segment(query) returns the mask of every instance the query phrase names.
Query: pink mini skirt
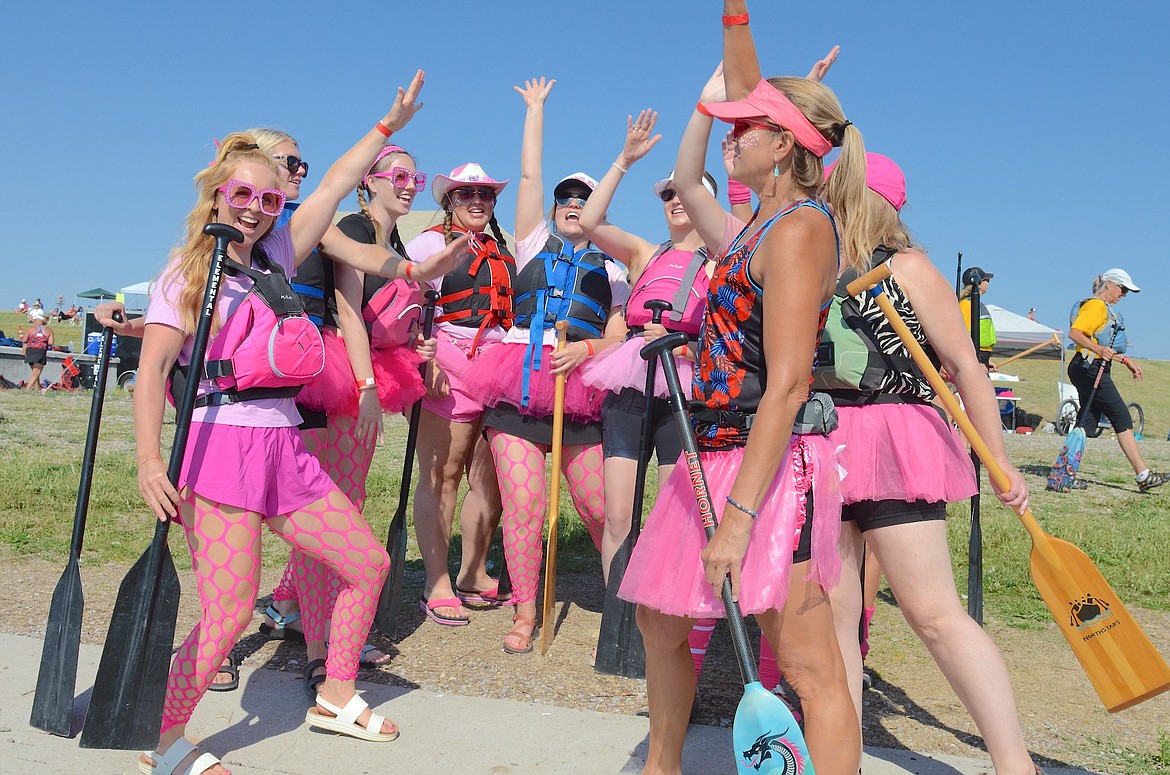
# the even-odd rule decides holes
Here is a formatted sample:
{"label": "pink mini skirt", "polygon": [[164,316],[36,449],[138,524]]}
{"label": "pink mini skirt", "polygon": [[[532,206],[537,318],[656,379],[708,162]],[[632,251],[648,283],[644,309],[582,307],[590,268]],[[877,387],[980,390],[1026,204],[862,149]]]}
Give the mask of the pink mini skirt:
{"label": "pink mini skirt", "polygon": [[[603,391],[617,393],[626,388],[632,388],[641,393],[645,391],[647,362],[641,358],[640,350],[648,342],[639,336],[627,340],[617,346],[612,347],[585,361],[578,369],[581,381],[586,385]],[[689,396],[694,363],[688,359],[675,356],[674,361],[679,374],[680,384]],[[669,397],[661,365],[656,361],[655,396],[661,398]]]}

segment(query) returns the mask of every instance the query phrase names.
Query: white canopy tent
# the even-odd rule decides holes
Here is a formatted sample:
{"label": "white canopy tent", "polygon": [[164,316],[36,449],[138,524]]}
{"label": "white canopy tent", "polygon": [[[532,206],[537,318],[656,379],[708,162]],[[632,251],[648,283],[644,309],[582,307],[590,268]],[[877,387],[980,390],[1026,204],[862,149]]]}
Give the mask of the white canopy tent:
{"label": "white canopy tent", "polygon": [[151,283],[149,280],[137,283],[121,288],[120,292],[127,310],[136,311],[140,311],[145,309]]}
{"label": "white canopy tent", "polygon": [[1035,354],[1040,357],[1060,357],[1062,332],[1039,323],[995,305],[987,304],[995,327],[997,342],[993,350],[993,355],[998,358],[1006,358],[1046,343],[1050,345],[1036,350]]}

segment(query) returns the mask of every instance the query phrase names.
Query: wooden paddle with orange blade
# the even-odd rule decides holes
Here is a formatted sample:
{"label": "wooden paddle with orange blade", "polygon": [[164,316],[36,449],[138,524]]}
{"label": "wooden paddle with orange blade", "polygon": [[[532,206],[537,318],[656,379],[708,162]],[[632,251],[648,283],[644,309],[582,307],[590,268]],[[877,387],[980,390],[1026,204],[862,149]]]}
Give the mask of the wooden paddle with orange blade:
{"label": "wooden paddle with orange blade", "polygon": [[[548,533],[541,633],[541,654],[546,655],[555,636],[555,625],[553,619],[555,603],[557,539],[561,472],[566,375],[563,371],[557,375],[555,383],[553,423],[551,445],[551,476],[548,509]],[[558,342],[557,349],[562,351],[567,345],[567,321],[557,321],[556,326]]]}
{"label": "wooden paddle with orange blade", "polygon": [[[1033,541],[1030,563],[1034,583],[1108,712],[1118,712],[1170,689],[1170,668],[1089,557],[1074,545],[1051,536],[1042,529],[1029,509],[1020,518]],[[993,482],[1002,490],[1009,489],[1009,480],[939,374],[884,293],[880,283],[893,274],[888,262],[850,283],[846,291],[852,295],[868,292],[875,300],[971,446],[986,467]]]}

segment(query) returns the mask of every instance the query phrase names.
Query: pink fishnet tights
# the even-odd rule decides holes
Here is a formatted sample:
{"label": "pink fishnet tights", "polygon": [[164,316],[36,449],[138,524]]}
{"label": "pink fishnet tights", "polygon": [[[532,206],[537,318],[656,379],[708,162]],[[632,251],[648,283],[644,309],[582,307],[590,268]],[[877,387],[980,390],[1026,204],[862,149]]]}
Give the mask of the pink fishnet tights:
{"label": "pink fishnet tights", "polygon": [[[164,706],[162,731],[186,722],[237,638],[250,621],[259,578],[261,515],[212,502],[191,493],[185,489],[181,513],[203,612],[200,620],[178,650],[171,667]],[[371,625],[381,586],[389,569],[389,558],[359,513],[339,490],[333,490],[329,495],[296,512],[266,520],[270,530],[306,554],[330,567],[344,585],[335,602],[331,625],[331,644],[326,673],[336,680],[356,679],[359,655]]]}
{"label": "pink fishnet tights", "polygon": [[[488,439],[495,463],[502,497],[505,558],[513,588],[512,604],[528,603],[536,599],[543,554],[543,534],[549,495],[545,480],[545,457],[548,447],[489,429]],[[563,448],[562,470],[566,478],[571,499],[593,542],[599,551],[604,528],[603,461],[601,445],[569,445]]]}
{"label": "pink fishnet tights", "polygon": [[[341,415],[328,417],[326,429],[313,429],[301,431],[308,450],[317,457],[324,470],[359,511],[363,508],[366,495],[365,487],[375,447],[374,440],[363,442],[355,435],[356,417]],[[273,591],[273,600],[299,600],[302,615],[301,624],[306,640],[324,640],[326,618],[332,610],[337,595],[343,587],[342,581],[315,560],[294,549],[291,553],[281,580]]]}

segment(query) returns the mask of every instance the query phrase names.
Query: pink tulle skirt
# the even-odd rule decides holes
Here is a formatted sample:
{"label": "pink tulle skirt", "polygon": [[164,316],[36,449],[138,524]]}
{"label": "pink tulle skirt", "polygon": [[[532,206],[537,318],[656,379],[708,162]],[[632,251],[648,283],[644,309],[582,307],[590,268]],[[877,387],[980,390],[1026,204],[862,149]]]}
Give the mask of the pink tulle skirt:
{"label": "pink tulle skirt", "polygon": [[[828,590],[839,581],[841,562],[837,547],[841,505],[834,443],[822,436],[795,436],[762,502],[742,566],[739,604],[746,615],[782,608],[787,597],[792,556],[803,522],[806,494],[813,489],[811,564],[808,578]],[[700,554],[707,543],[683,453],[647,519],[631,558],[619,591],[619,597],[672,615],[692,618],[725,617],[724,605],[707,582]],[[711,502],[717,516],[721,516],[745,452],[741,446],[732,450],[700,453]]]}
{"label": "pink tulle skirt", "polygon": [[955,502],[969,497],[977,492],[972,463],[958,433],[933,407],[919,404],[874,404],[858,407],[838,407],[839,426],[829,438],[841,447],[840,464],[845,473],[841,481],[841,493],[845,504],[867,500],[915,500]]}
{"label": "pink tulle skirt", "polygon": [[[326,327],[321,333],[325,348],[325,365],[321,373],[297,395],[297,403],[309,409],[323,411],[328,415],[356,416],[358,408],[358,394],[355,377],[340,331]],[[423,360],[408,347],[371,350],[371,359],[380,403],[385,411],[398,413],[421,398],[425,390],[418,368]]]}
{"label": "pink tulle skirt", "polygon": [[[618,346],[610,348],[587,360],[577,369],[584,384],[606,392],[619,392],[625,388],[633,388],[641,393],[645,390],[647,362],[641,358],[640,350],[647,342],[639,336],[627,340]],[[689,396],[692,377],[693,363],[688,359],[675,356],[674,360],[685,395]],[[655,397],[666,398],[668,393],[661,366],[656,363]]]}
{"label": "pink tulle skirt", "polygon": [[[494,406],[502,402],[516,406],[522,415],[537,417],[547,417],[553,414],[556,377],[550,373],[553,348],[546,346],[542,349],[540,371],[530,371],[528,406],[522,406],[523,378],[526,369],[525,356],[527,345],[518,343],[504,343],[493,349],[491,358],[478,362],[475,371],[467,375],[468,390],[482,397],[485,406]],[[584,384],[579,367],[567,375],[565,391],[565,416],[577,422],[594,422],[599,420],[605,392]]]}

